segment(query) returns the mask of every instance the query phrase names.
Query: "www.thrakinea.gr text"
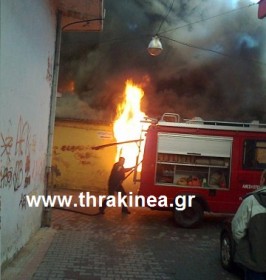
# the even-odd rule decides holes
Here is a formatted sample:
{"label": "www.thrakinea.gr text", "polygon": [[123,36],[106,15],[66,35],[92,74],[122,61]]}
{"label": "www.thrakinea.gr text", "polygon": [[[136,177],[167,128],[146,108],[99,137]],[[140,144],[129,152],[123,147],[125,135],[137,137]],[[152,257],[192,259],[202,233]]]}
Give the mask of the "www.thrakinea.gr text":
{"label": "www.thrakinea.gr text", "polygon": [[107,207],[120,207],[124,206],[129,207],[168,207],[172,208],[174,207],[178,210],[182,211],[187,207],[192,207],[192,200],[196,197],[193,195],[177,195],[174,201],[169,203],[167,196],[163,195],[158,197],[151,195],[147,197],[140,195],[135,195],[131,192],[127,195],[123,195],[119,192],[116,196],[114,195],[94,195],[89,192],[80,192],[77,198],[75,200],[73,195],[36,195],[26,196],[27,204],[30,207],[37,207],[41,206],[48,207],[61,207],[65,208],[72,207],[101,207],[105,199]]}

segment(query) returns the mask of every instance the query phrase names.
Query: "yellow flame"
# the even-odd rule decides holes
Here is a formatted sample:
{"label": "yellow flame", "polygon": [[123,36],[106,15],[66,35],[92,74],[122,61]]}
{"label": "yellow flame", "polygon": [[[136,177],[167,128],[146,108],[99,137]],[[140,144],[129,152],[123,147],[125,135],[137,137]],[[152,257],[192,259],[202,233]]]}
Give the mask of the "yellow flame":
{"label": "yellow flame", "polygon": [[[143,129],[147,129],[147,123],[141,123],[146,115],[140,110],[141,100],[144,95],[143,90],[138,86],[133,84],[133,82],[128,80],[126,83],[124,94],[124,99],[123,103],[118,105],[117,112],[117,117],[114,123],[114,135],[117,142],[121,142],[133,140],[144,139],[143,141],[134,143],[118,145],[117,147],[116,162],[120,156],[125,157],[125,167],[132,167],[136,165],[136,160],[139,154],[139,163],[142,159],[145,139],[142,137],[146,136],[142,132]],[[141,167],[139,164],[138,171],[140,171]]]}

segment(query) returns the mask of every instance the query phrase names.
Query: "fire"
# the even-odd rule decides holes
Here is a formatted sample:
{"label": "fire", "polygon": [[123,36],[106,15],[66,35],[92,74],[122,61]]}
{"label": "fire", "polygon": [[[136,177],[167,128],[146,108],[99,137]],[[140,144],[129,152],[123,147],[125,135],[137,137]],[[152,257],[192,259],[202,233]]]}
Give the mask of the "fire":
{"label": "fire", "polygon": [[[144,139],[143,141],[139,142],[135,142],[127,144],[122,144],[117,146],[116,162],[120,156],[125,157],[125,167],[132,167],[136,165],[136,160],[139,154],[139,158],[138,163],[142,160],[144,144],[145,144],[144,133],[141,132],[147,128],[148,124],[141,122],[146,115],[140,110],[141,100],[144,95],[143,90],[138,86],[133,84],[133,82],[128,80],[126,83],[124,94],[124,99],[123,103],[119,104],[117,110],[117,117],[114,123],[114,135],[118,143],[126,141]],[[138,171],[140,171],[141,167],[139,164]]]}
{"label": "fire", "polygon": [[62,82],[59,87],[58,90],[60,92],[64,94],[71,94],[69,95],[75,94],[75,82],[74,80],[70,80],[68,81]]}

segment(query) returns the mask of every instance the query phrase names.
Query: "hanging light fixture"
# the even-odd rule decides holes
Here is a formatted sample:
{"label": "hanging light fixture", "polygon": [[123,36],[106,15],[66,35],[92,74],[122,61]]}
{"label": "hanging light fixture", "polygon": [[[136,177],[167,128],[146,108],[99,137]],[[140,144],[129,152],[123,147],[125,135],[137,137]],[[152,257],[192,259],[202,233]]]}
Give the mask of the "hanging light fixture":
{"label": "hanging light fixture", "polygon": [[163,50],[162,45],[158,36],[156,36],[158,35],[154,36],[148,46],[148,51],[150,55],[154,56],[158,56],[162,51]]}

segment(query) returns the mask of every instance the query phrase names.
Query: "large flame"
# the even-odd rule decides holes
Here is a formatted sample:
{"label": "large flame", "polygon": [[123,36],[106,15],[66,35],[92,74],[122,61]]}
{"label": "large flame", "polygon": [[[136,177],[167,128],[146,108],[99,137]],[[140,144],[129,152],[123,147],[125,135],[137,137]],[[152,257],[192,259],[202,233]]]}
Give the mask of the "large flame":
{"label": "large flame", "polygon": [[[144,140],[140,142],[136,142],[128,144],[122,144],[117,146],[116,162],[120,156],[125,157],[125,167],[131,167],[136,166],[137,158],[139,163],[142,159],[144,146],[145,142],[143,130],[147,129],[148,124],[142,122],[146,115],[140,110],[141,100],[144,95],[143,90],[138,86],[133,84],[133,82],[128,80],[126,83],[124,94],[124,101],[118,105],[117,112],[117,117],[114,123],[114,135],[117,142],[121,142],[142,139]],[[138,171],[140,171],[141,165],[138,166]]]}

